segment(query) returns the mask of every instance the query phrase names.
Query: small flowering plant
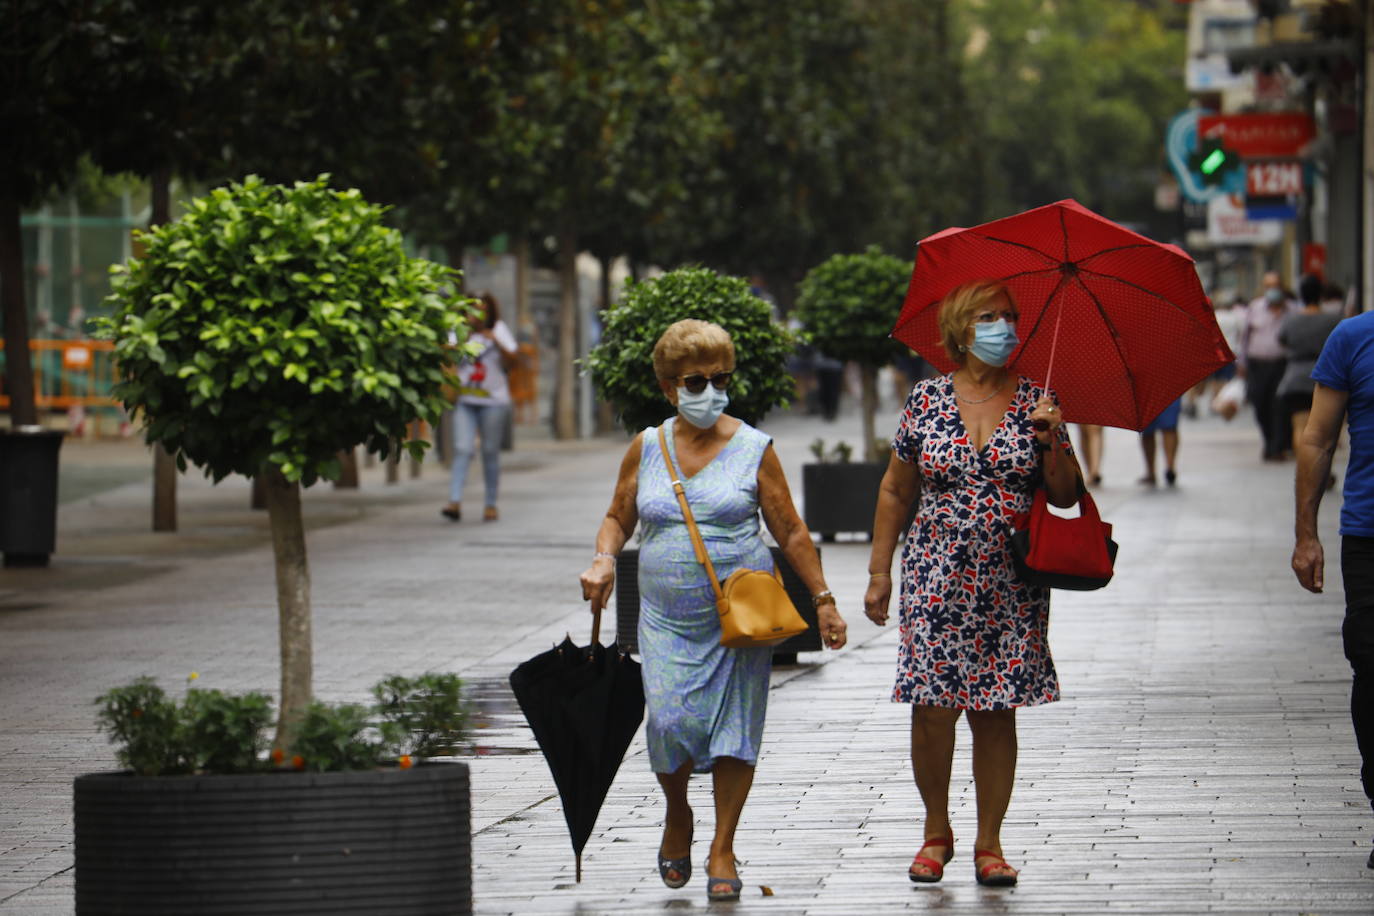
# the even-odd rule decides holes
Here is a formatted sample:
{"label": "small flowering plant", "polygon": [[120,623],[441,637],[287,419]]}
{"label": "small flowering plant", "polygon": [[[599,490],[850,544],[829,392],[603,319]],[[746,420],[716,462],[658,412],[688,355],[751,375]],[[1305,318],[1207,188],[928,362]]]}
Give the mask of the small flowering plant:
{"label": "small flowering plant", "polygon": [[368,770],[394,760],[403,769],[424,758],[454,754],[465,746],[469,714],[458,676],[429,672],[414,678],[389,676],[372,688],[377,702],[372,705],[312,702],[300,718],[294,747],[268,750],[267,731],[275,719],[271,698],[259,692],[232,695],[215,689],[190,688],[180,702],[170,697],[152,678],[142,677],[125,686],[112,689],[96,699],[98,725],[117,746],[118,763],[139,775],[232,774],[283,768],[318,771]]}

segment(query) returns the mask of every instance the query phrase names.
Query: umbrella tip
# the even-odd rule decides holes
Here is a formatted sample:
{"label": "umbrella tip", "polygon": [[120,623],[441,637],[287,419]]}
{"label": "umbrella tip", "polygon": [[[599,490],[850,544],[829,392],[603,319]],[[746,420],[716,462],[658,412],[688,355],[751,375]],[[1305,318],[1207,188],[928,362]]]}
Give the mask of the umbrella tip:
{"label": "umbrella tip", "polygon": [[576,853],[576,883],[581,883],[582,877],[582,858],[581,853]]}

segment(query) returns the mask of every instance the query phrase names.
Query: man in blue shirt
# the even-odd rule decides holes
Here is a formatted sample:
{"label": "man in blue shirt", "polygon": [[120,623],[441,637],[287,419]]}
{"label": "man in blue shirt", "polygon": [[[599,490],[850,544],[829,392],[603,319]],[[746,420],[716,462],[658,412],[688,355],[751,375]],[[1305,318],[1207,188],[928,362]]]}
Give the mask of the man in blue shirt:
{"label": "man in blue shirt", "polygon": [[[1340,523],[1342,575],[1347,606],[1343,627],[1344,651],[1354,670],[1351,707],[1356,740],[1362,757],[1362,784],[1367,797],[1374,803],[1374,312],[1366,312],[1341,322],[1329,336],[1311,375],[1315,383],[1312,410],[1297,449],[1295,546],[1291,565],[1301,585],[1312,592],[1322,592],[1324,555],[1317,531],[1318,508],[1326,486],[1343,418],[1349,418],[1350,454],[1344,485]],[[1374,851],[1366,864],[1374,869]]]}

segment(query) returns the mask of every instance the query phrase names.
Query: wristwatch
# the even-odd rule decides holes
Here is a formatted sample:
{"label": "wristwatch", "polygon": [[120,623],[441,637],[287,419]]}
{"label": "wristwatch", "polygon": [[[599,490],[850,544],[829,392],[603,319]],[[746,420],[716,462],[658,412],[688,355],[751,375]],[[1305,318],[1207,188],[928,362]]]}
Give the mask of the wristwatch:
{"label": "wristwatch", "polygon": [[819,608],[820,605],[826,603],[836,603],[832,591],[827,589],[812,596],[813,608]]}

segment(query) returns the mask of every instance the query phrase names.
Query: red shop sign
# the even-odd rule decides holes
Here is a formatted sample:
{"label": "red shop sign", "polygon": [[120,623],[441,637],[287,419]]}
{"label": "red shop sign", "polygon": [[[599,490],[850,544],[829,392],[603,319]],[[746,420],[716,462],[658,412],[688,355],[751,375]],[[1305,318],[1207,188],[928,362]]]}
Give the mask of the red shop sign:
{"label": "red shop sign", "polygon": [[1214,139],[1219,140],[1223,146],[1245,158],[1288,158],[1297,156],[1316,136],[1315,122],[1308,114],[1291,113],[1277,113],[1203,116],[1198,121],[1199,140],[1203,141]]}
{"label": "red shop sign", "polygon": [[1301,161],[1293,159],[1277,160],[1249,161],[1245,162],[1247,185],[1247,198],[1265,198],[1298,196],[1303,192],[1303,169]]}

